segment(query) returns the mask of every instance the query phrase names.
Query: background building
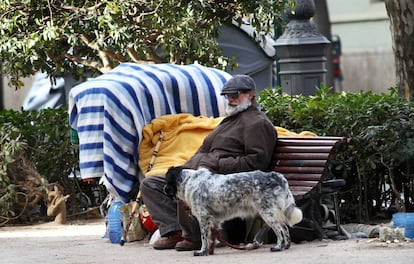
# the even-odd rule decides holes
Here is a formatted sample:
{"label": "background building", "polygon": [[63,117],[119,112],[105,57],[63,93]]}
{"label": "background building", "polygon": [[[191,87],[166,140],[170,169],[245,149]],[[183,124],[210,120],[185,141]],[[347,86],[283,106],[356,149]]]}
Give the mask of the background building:
{"label": "background building", "polygon": [[341,42],[342,53],[341,60],[341,66],[343,78],[342,86],[344,91],[352,91],[369,90],[377,92],[387,92],[389,87],[395,86],[396,81],[395,74],[395,68],[389,19],[386,12],[385,4],[383,0],[327,0],[331,24],[331,31],[333,36],[337,35]]}
{"label": "background building", "polygon": [[22,80],[25,84],[23,88],[16,91],[14,88],[11,88],[7,86],[8,81],[6,77],[3,77],[3,86],[2,84],[3,91],[0,95],[3,105],[4,109],[10,109],[19,110],[22,106],[24,99],[26,96],[29,90],[33,78],[25,78]]}

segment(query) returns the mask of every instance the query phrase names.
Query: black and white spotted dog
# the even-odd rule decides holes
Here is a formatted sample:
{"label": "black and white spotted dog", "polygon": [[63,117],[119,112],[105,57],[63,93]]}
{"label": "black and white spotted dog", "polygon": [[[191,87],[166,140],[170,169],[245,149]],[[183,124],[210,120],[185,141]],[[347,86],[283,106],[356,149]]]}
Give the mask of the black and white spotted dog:
{"label": "black and white spotted dog", "polygon": [[166,174],[165,193],[172,197],[176,197],[188,204],[192,213],[197,219],[200,226],[202,245],[200,250],[194,252],[194,256],[213,254],[214,250],[214,232],[225,221],[238,217],[245,218],[259,215],[275,232],[277,239],[277,244],[271,247],[271,251],[279,251],[290,248],[290,239],[288,227],[300,222],[302,218],[302,211],[296,205],[286,179],[282,174],[275,172],[254,171],[229,174],[225,175],[213,173],[203,168],[195,170],[178,167],[171,167]]}

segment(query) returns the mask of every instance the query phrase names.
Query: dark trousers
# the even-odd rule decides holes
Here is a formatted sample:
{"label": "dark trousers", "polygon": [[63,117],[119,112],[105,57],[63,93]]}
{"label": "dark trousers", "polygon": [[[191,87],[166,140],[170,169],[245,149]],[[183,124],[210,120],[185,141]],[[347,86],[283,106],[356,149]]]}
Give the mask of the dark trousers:
{"label": "dark trousers", "polygon": [[183,237],[192,241],[200,241],[200,232],[198,222],[184,207],[182,202],[179,201],[178,203],[169,197],[164,193],[165,177],[161,176],[152,176],[144,179],[141,183],[140,188],[143,200],[151,217],[153,222],[158,226],[161,236],[164,236],[171,232],[181,230]]}

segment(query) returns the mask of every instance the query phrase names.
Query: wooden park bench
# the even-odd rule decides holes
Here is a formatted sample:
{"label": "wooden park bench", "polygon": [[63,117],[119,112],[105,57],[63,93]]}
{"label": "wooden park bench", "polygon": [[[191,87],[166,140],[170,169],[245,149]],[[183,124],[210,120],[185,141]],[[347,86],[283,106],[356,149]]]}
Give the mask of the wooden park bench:
{"label": "wooden park bench", "polygon": [[330,137],[318,136],[316,137],[279,137],[275,149],[271,165],[271,169],[281,173],[285,176],[289,183],[290,188],[297,202],[309,197],[314,194],[321,193],[323,187],[333,187],[336,185],[340,185],[344,182],[342,180],[332,181],[326,181],[328,172],[329,159],[331,159],[336,151],[347,144],[348,139],[344,137]]}
{"label": "wooden park bench", "polygon": [[[334,231],[337,236],[345,235],[340,226],[340,220],[339,207],[337,195],[341,187],[345,186],[345,180],[341,179],[328,179],[329,173],[329,161],[339,149],[347,146],[349,142],[348,138],[344,137],[317,136],[315,137],[290,137],[278,137],[270,169],[282,173],[288,181],[290,189],[295,198],[296,204],[300,206],[304,202],[308,199],[318,199],[323,195],[329,195],[333,197],[334,215],[334,224],[332,225],[323,227]],[[260,243],[265,232],[269,231],[269,227],[263,227],[256,235],[254,239]]]}

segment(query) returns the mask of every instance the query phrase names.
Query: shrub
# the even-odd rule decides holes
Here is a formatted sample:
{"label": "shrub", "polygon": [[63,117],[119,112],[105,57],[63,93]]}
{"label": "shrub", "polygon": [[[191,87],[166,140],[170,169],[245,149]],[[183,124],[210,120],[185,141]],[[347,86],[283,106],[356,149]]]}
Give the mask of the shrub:
{"label": "shrub", "polygon": [[[0,224],[15,221],[29,221],[36,206],[44,207],[46,191],[52,183],[62,186],[66,194],[71,194],[68,203],[68,214],[77,213],[81,208],[79,199],[79,193],[83,192],[79,182],[73,176],[79,165],[77,146],[71,144],[69,135],[68,114],[63,108],[57,109],[47,109],[39,111],[23,111],[6,110],[0,111],[0,206]],[[38,212],[37,217],[45,216],[45,212]]]}

